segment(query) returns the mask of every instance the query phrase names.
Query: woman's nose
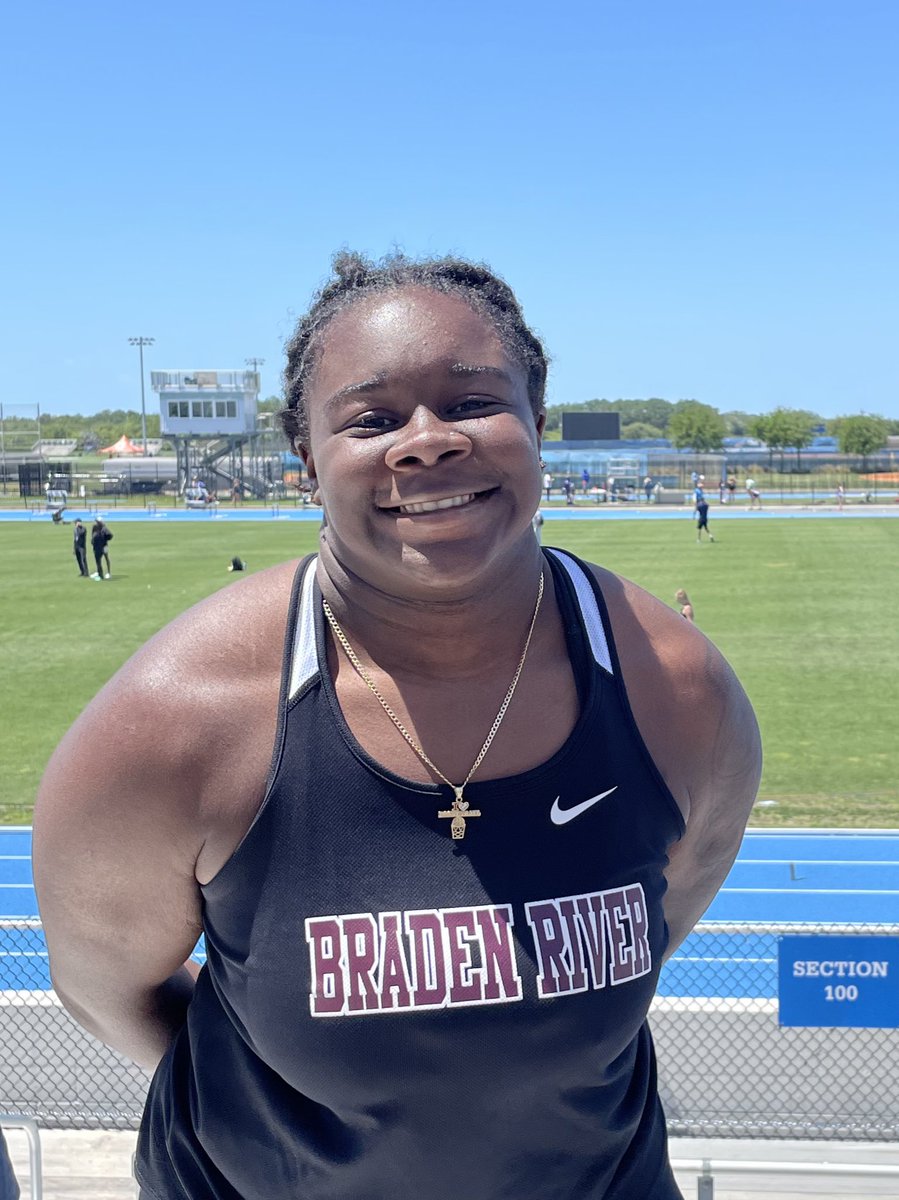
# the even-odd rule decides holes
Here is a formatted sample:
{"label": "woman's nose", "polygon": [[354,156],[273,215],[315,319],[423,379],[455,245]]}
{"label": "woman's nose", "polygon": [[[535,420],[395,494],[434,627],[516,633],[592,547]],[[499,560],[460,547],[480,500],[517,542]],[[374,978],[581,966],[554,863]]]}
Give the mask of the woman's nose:
{"label": "woman's nose", "polygon": [[457,423],[444,421],[428,407],[420,405],[401,429],[386,454],[387,465],[393,470],[434,465],[449,458],[466,458],[471,452],[471,440],[462,430]]}

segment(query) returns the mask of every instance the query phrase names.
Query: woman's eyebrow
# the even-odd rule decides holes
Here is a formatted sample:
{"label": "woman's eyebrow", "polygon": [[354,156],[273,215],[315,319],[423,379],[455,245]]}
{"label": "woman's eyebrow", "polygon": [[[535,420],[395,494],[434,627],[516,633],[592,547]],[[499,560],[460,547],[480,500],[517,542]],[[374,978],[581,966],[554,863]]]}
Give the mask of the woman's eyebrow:
{"label": "woman's eyebrow", "polygon": [[466,377],[487,376],[497,378],[511,385],[515,384],[514,380],[508,372],[500,368],[490,365],[475,365],[458,362],[450,365],[449,371],[453,375]]}
{"label": "woman's eyebrow", "polygon": [[345,398],[356,394],[374,391],[384,386],[387,381],[388,377],[386,372],[380,372],[368,379],[347,385],[339,389],[326,400],[326,406],[333,406]]}
{"label": "woman's eyebrow", "polygon": [[[334,407],[346,398],[375,391],[382,388],[389,383],[390,373],[384,370],[367,379],[341,387],[325,401],[325,407]],[[446,369],[450,375],[463,378],[488,377],[498,379],[513,387],[515,381],[509,372],[495,366],[454,362],[447,365]]]}

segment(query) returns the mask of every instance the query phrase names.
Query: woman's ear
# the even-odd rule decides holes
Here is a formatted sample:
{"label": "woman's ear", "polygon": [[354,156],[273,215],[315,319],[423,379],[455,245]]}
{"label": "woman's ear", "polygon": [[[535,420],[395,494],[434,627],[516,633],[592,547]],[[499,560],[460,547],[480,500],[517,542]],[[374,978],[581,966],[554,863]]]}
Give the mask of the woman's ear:
{"label": "woman's ear", "polygon": [[294,446],[297,454],[303,462],[308,478],[309,487],[313,503],[320,504],[321,500],[317,480],[317,476],[315,468],[314,458],[308,448],[294,441]]}
{"label": "woman's ear", "polygon": [[536,421],[536,425],[538,442],[538,453],[542,452],[542,443],[546,422],[546,413],[542,412]]}
{"label": "woman's ear", "polygon": [[315,477],[315,472],[314,459],[309,449],[294,438],[293,444],[295,452],[302,462],[311,482]]}

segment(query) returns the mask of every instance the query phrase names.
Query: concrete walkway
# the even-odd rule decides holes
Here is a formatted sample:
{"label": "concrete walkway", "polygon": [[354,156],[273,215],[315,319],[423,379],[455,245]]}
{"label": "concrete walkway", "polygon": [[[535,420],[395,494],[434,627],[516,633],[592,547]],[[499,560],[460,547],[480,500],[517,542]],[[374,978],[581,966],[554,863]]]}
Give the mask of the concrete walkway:
{"label": "concrete walkway", "polygon": [[[843,1200],[853,1197],[875,1200],[899,1200],[899,1177],[847,1176],[828,1172],[826,1163],[899,1166],[899,1144],[797,1141],[793,1142],[719,1139],[673,1139],[670,1154],[675,1164],[690,1163],[689,1169],[676,1169],[677,1179],[686,1200],[698,1197],[697,1176],[701,1159],[711,1159],[714,1179],[714,1200],[792,1200],[809,1196],[821,1200]],[[48,1130],[41,1134],[44,1179],[43,1200],[135,1200],[136,1188],[131,1175],[131,1159],[137,1136],[131,1132],[91,1132]],[[728,1161],[819,1164],[821,1169],[813,1174],[793,1174],[774,1170],[764,1174],[740,1174],[717,1170],[715,1161]],[[13,1161],[22,1186],[22,1200],[29,1200],[27,1144],[24,1135],[13,1129],[7,1134]],[[292,1200],[287,1197],[274,1197],[270,1200]]]}

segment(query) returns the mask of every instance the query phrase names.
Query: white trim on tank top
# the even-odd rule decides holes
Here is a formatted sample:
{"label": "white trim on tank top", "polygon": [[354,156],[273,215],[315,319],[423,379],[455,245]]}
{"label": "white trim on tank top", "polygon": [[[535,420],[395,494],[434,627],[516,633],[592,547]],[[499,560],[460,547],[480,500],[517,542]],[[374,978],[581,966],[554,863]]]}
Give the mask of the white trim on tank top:
{"label": "white trim on tank top", "polygon": [[316,559],[312,558],[305,570],[299,603],[299,608],[291,653],[290,680],[288,694],[288,701],[292,700],[306,683],[317,674],[319,669],[316,648],[315,613],[313,600],[316,569]]}
{"label": "white trim on tank top", "polygon": [[565,569],[574,587],[593,655],[597,664],[610,674],[614,674],[608,643],[595,593],[589,580],[578,563],[564,552],[551,548],[546,548],[546,552],[550,553]]}

